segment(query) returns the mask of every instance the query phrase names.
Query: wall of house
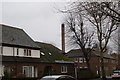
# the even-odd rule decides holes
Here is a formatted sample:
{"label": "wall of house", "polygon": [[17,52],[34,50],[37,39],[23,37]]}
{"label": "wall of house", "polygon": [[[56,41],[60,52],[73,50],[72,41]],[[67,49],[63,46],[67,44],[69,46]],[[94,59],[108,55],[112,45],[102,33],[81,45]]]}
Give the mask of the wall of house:
{"label": "wall of house", "polygon": [[31,56],[34,57],[40,58],[40,50],[31,50],[31,54],[32,52]]}
{"label": "wall of house", "polygon": [[[7,56],[16,56],[25,57],[29,57],[40,58],[40,50],[29,49],[23,48],[12,47],[2,46],[2,51],[3,51],[2,55]],[[32,51],[30,53],[30,55],[25,55],[24,49],[25,51],[25,49],[28,50]],[[26,52],[27,54],[27,51]]]}
{"label": "wall of house", "polygon": [[[116,66],[117,62],[116,64],[117,61],[115,59],[105,58],[104,59],[104,65],[105,67],[104,68],[107,76],[111,75],[113,70],[115,70],[117,65]],[[92,72],[99,75],[100,73],[100,57],[94,56],[92,58],[91,56],[90,63],[90,64]],[[85,68],[87,66],[85,62],[80,62],[79,59],[74,58],[70,58],[77,63],[77,68],[80,69]]]}
{"label": "wall of house", "polygon": [[[59,74],[64,75],[62,74],[74,76],[75,72],[73,71],[75,70],[73,66],[75,65],[73,64],[68,64],[54,63],[29,63],[21,62],[23,63],[9,62],[3,62],[3,66],[4,64],[5,68],[10,69],[11,73],[11,74],[15,74],[17,77],[21,77],[21,74],[23,74],[23,66],[34,66],[35,70],[34,71],[34,77],[40,77],[40,78],[44,76],[45,76],[45,72],[46,70],[45,69],[49,66],[53,67],[52,68],[52,73],[51,71],[50,75],[55,74]],[[63,66],[67,66],[67,73],[61,73],[61,67]],[[47,73],[48,75],[48,72]]]}
{"label": "wall of house", "polygon": [[13,47],[1,47],[3,48],[2,52],[3,50],[3,55],[6,56],[13,56]]}

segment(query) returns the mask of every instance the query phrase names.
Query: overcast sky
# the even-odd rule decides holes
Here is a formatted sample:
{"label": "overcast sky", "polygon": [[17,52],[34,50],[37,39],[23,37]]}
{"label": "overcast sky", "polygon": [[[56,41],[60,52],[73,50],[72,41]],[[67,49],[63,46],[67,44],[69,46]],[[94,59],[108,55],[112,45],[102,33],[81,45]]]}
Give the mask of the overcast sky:
{"label": "overcast sky", "polygon": [[69,2],[72,0],[3,0],[1,4],[1,0],[0,2],[0,19],[0,23],[8,25],[15,27],[21,28],[35,41],[45,42],[50,43],[58,47],[59,48],[61,48],[61,31],[60,26],[63,22],[64,16],[64,14],[59,12],[58,9],[64,9],[67,4],[67,2]]}
{"label": "overcast sky", "polygon": [[46,2],[48,1],[44,2],[16,2],[12,1],[14,2],[2,2],[2,21],[1,23],[3,24],[10,25],[14,27],[22,28],[33,40],[42,42],[46,42],[51,43],[60,48],[61,48],[61,40],[60,35],[61,37],[60,30],[60,26],[63,21],[63,17],[64,15],[62,13],[58,12],[57,8],[58,9],[63,9],[65,4],[67,3],[63,2]]}

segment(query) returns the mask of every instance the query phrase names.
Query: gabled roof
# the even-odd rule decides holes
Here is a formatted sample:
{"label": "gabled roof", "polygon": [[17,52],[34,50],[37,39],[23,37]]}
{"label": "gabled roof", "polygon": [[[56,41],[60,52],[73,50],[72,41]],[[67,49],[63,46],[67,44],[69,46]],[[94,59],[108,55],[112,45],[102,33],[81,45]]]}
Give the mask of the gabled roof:
{"label": "gabled roof", "polygon": [[[69,51],[69,53],[68,51],[66,55],[69,57],[84,57],[84,55],[81,49],[73,49]],[[97,55],[93,53],[94,52],[92,50],[91,55],[92,56]],[[87,50],[90,50],[88,47]]]}
{"label": "gabled roof", "polygon": [[41,55],[41,57],[43,60],[46,59],[46,61],[55,62],[56,60],[61,61],[59,60],[66,61],[70,61],[70,59],[64,55],[63,55],[61,50],[60,49],[56,47],[51,44],[39,42],[35,42],[41,47],[41,52],[42,52],[46,55]]}
{"label": "gabled roof", "polygon": [[26,47],[39,49],[41,48],[37,45],[36,44],[29,36],[23,29],[13,27],[6,25],[0,24],[0,33],[2,33],[1,37],[0,35],[1,39],[0,43],[2,43],[2,45],[8,45],[13,46]]}
{"label": "gabled roof", "polygon": [[[32,62],[37,63],[58,63],[67,64],[71,64],[72,63],[73,65],[73,61],[72,61],[67,57],[62,54],[61,55],[61,50],[51,44],[46,43],[36,42],[36,44],[38,44],[41,48],[41,52],[42,52],[46,55],[43,55],[41,54],[40,58],[36,58],[26,57],[12,56],[2,56],[2,61],[5,62],[16,62],[14,61],[19,62],[23,62],[34,63]],[[52,54],[49,54],[50,53]]]}
{"label": "gabled roof", "polygon": [[[68,51],[66,55],[71,58],[84,57],[83,53],[81,49],[73,49],[69,51],[69,53]],[[94,50],[91,52],[91,56],[95,56],[100,57],[100,53],[99,55],[98,51]],[[115,59],[107,53],[104,53],[104,58],[108,58]]]}

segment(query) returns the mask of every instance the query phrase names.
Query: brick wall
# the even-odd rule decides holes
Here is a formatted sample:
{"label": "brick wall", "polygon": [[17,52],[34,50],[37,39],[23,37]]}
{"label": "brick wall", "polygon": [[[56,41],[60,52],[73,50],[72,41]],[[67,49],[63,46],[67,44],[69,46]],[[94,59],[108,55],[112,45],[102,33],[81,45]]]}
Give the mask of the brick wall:
{"label": "brick wall", "polygon": [[[106,67],[104,67],[106,74],[107,75],[111,75],[113,70],[115,69],[117,65],[116,64],[116,60],[115,59],[105,58],[104,59],[104,66]],[[90,63],[90,64],[92,72],[99,75],[100,73],[100,57],[94,56],[92,58],[91,56]],[[80,64],[78,60],[77,64],[77,68],[83,68],[87,65],[86,64],[85,62],[81,63]],[[77,59],[74,58],[70,58],[73,59],[74,61]]]}
{"label": "brick wall", "polygon": [[[16,75],[18,77],[21,75],[19,74],[23,74],[23,66],[32,66],[36,67],[34,68],[38,70],[37,71],[38,77],[41,77],[45,75],[45,68],[49,68],[47,67],[50,66],[52,67],[52,71],[49,73],[50,75],[55,74],[64,74],[74,76],[74,64],[67,64],[53,63],[49,64],[51,63],[29,63],[21,62],[23,63],[19,62],[21,63],[17,62],[18,63],[14,62],[3,62],[3,64],[6,69],[10,68],[11,73]],[[61,66],[67,66],[67,73],[61,73]]]}

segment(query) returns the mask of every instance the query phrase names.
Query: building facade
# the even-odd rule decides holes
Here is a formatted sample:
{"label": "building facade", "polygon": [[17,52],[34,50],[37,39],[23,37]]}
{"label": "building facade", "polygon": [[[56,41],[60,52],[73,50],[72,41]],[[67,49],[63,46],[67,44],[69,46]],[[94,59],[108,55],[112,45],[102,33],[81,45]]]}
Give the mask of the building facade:
{"label": "building facade", "polygon": [[[37,41],[37,43],[32,40],[28,34],[27,35],[23,29],[21,29],[17,28],[1,24],[0,27],[0,33],[2,33],[1,37],[0,38],[1,42],[0,43],[1,44],[0,47],[1,61],[2,63],[1,67],[1,71],[0,76],[5,77],[14,78],[33,77],[31,78],[37,77],[41,77],[45,75],[60,74],[68,74],[72,76],[74,76],[74,63],[70,61],[68,60],[70,59],[65,59],[67,58],[58,52],[62,51],[60,49],[59,51],[58,48],[54,46],[54,48],[52,52],[50,47],[46,49],[42,49],[45,47],[41,47]],[[58,53],[60,55],[60,59],[59,57],[55,57],[53,56],[57,56]],[[55,52],[56,48],[57,50]],[[46,46],[48,45],[43,45]],[[48,50],[50,51],[47,51]],[[53,53],[54,52],[56,53]]]}
{"label": "building facade", "polygon": [[[86,62],[86,61],[82,52],[80,49],[74,49],[70,51],[67,53],[67,56],[73,60],[73,61],[77,63],[77,69],[79,70],[83,69],[87,69],[88,68]],[[117,64],[116,60],[117,62],[116,58],[113,57],[106,53],[104,55],[104,69],[106,73],[107,76],[110,76],[112,74],[113,70],[115,70],[117,68],[116,64]],[[90,64],[91,71],[99,76],[100,76],[101,72],[100,74],[101,71],[100,66],[100,57],[99,53],[95,53],[94,50],[91,54],[91,57],[89,62]]]}

